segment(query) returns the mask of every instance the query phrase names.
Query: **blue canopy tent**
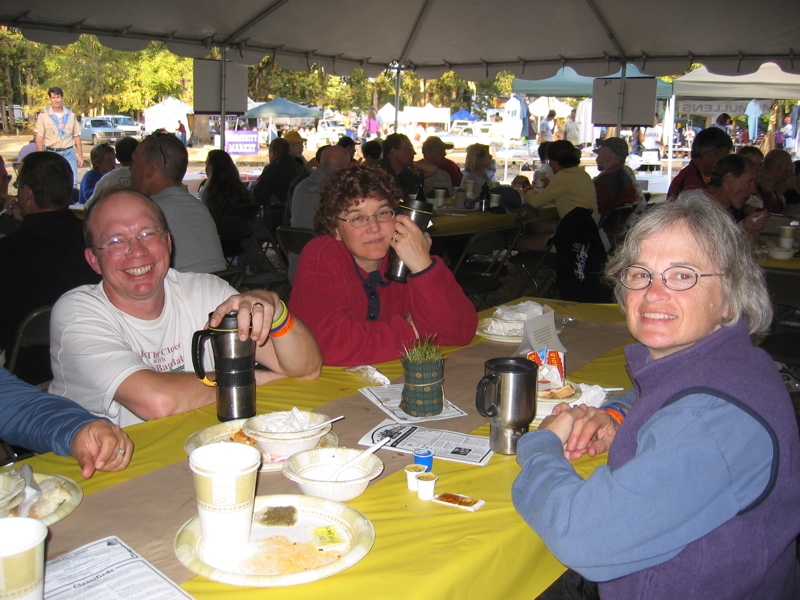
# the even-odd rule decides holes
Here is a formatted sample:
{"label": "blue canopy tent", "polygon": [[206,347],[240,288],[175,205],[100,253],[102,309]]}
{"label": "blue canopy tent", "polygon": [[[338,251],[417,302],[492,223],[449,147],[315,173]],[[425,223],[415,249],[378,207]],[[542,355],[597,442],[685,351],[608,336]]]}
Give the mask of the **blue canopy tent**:
{"label": "blue canopy tent", "polygon": [[462,108],[451,116],[450,119],[452,121],[460,120],[473,121],[479,121],[479,118],[473,115],[466,109]]}
{"label": "blue canopy tent", "polygon": [[308,108],[288,100],[281,97],[277,97],[270,101],[260,104],[249,110],[242,117],[246,119],[253,118],[271,118],[321,117],[321,110]]}
{"label": "blue canopy tent", "polygon": [[[560,69],[555,76],[545,79],[535,80],[515,79],[512,83],[512,92],[538,96],[585,97],[592,96],[594,78],[580,75],[573,69],[567,66]],[[659,79],[657,79],[657,98],[666,99],[672,97],[672,85]],[[626,78],[651,77],[644,74],[634,65],[628,63],[626,71]],[[621,70],[608,78],[621,76]]]}

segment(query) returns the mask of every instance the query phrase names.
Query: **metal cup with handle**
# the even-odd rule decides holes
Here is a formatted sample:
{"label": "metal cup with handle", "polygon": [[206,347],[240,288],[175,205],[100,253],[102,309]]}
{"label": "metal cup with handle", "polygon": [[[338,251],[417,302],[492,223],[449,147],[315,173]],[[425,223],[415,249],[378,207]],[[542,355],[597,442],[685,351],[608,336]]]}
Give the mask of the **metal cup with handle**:
{"label": "metal cup with handle", "polygon": [[[243,342],[238,337],[237,311],[233,311],[225,315],[218,326],[195,332],[192,341],[192,357],[195,373],[205,385],[217,387],[217,415],[220,421],[226,421],[256,416],[256,397],[254,368],[255,364],[255,342],[249,339]],[[216,375],[216,381],[209,380],[204,369],[203,358],[203,348],[205,339],[210,339],[213,352]]]}
{"label": "metal cup with handle", "polygon": [[521,357],[507,357],[488,360],[485,364],[485,376],[479,381],[476,392],[476,407],[479,413],[488,419],[490,424],[490,447],[495,452],[508,455],[515,454],[517,441],[528,429],[536,414],[536,398],[538,366],[533,362]]}

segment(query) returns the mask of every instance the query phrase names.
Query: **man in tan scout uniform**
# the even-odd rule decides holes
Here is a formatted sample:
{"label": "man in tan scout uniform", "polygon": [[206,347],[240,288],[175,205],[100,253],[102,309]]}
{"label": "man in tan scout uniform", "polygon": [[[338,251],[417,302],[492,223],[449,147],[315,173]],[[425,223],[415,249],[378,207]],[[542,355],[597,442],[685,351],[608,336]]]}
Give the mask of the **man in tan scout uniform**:
{"label": "man in tan scout uniform", "polygon": [[51,103],[51,107],[40,113],[34,128],[35,140],[38,151],[50,151],[60,153],[72,166],[74,183],[77,183],[78,169],[83,165],[82,148],[80,134],[80,126],[74,114],[70,109],[63,106],[63,90],[59,87],[50,87],[48,92]]}

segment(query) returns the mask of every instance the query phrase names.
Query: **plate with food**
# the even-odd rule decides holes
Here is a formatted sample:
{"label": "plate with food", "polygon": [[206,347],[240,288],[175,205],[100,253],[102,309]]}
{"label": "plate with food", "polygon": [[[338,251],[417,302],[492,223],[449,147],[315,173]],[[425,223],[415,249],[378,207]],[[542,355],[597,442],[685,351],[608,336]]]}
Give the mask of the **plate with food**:
{"label": "plate with food", "polygon": [[[239,419],[220,423],[195,432],[188,437],[184,444],[184,449],[187,455],[197,448],[211,443],[224,442],[239,443],[256,446],[256,441],[243,433],[243,424],[249,419]],[[262,454],[263,459],[260,471],[280,471],[286,458],[274,459]],[[317,447],[338,447],[338,435],[331,431],[322,437]]]}
{"label": "plate with food", "polygon": [[571,404],[581,399],[582,393],[579,385],[571,381],[567,380],[564,386],[550,389],[537,391],[537,404],[536,417],[533,424],[538,424],[542,420],[551,414],[554,407],[560,403],[565,402]]}
{"label": "plate with food", "polygon": [[[522,342],[522,335],[517,335],[508,332],[514,332],[518,330],[510,327],[501,327],[498,331],[497,322],[502,320],[489,318],[479,319],[476,334],[488,340],[506,343],[513,343],[518,344]],[[524,322],[517,323],[520,331]],[[516,323],[514,322],[505,322],[508,323]]]}
{"label": "plate with food", "polygon": [[234,585],[254,587],[280,587],[305,583],[322,579],[341,572],[354,565],[368,554],[376,540],[374,526],[362,513],[343,503],[316,497],[296,494],[256,496],[255,500],[251,540],[235,567],[217,568],[205,562],[202,535],[198,516],[194,516],[181,527],[174,540],[174,550],[179,560],[190,570],[209,579]]}
{"label": "plate with food", "polygon": [[[83,497],[83,490],[75,481],[60,475],[34,472],[33,477],[41,489],[41,494],[28,508],[28,517],[40,520],[44,525],[49,526],[63,519],[73,512],[81,502]],[[11,511],[11,516],[19,516],[20,505]],[[26,488],[26,494],[31,493],[32,488]]]}

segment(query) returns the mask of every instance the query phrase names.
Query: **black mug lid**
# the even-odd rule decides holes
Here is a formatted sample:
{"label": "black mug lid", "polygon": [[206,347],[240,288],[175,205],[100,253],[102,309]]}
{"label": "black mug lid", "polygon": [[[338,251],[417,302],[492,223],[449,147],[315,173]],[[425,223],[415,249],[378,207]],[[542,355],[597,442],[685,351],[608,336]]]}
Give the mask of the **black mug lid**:
{"label": "black mug lid", "polygon": [[[234,330],[238,329],[238,321],[237,319],[238,311],[231,311],[224,316],[218,326],[210,328],[217,331],[222,330]],[[214,313],[209,313],[209,321],[213,314]]]}

